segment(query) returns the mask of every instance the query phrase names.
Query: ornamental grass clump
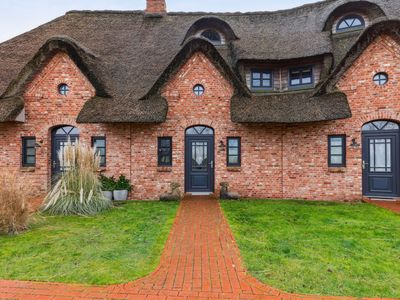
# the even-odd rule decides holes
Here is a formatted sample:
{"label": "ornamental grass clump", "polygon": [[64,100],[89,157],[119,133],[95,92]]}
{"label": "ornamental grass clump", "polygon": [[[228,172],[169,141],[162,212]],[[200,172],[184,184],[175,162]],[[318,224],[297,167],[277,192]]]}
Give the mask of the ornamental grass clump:
{"label": "ornamental grass clump", "polygon": [[100,164],[100,157],[96,154],[96,150],[90,147],[77,142],[73,144],[69,141],[63,149],[58,153],[60,162],[65,170],[58,181],[54,186],[46,197],[42,209],[44,212],[55,215],[84,215],[82,216],[94,215],[102,211],[112,207],[112,201],[107,199],[103,196],[101,183],[97,174]]}
{"label": "ornamental grass clump", "polygon": [[17,234],[27,229],[27,224],[29,215],[29,211],[27,203],[27,194],[23,191],[30,190],[20,184],[15,175],[0,175],[0,234],[8,234],[10,235]]}

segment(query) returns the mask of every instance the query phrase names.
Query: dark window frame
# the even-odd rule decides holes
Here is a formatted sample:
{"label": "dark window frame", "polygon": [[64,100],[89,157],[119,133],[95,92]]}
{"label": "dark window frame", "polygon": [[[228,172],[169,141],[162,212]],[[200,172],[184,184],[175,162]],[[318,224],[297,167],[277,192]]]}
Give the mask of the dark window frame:
{"label": "dark window frame", "polygon": [[[22,167],[35,167],[36,165],[36,137],[34,136],[23,136],[22,138],[21,136],[22,144],[22,150],[21,155]],[[34,141],[34,146],[32,147],[28,147],[26,142],[32,140]],[[33,147],[34,151],[34,155],[28,155],[27,152],[28,149],[32,149]],[[27,158],[30,157],[34,157],[34,163],[28,163]]]}
{"label": "dark window frame", "polygon": [[[252,90],[272,90],[274,85],[273,78],[273,71],[269,69],[251,69],[250,72],[251,73],[250,84]],[[263,80],[262,75],[264,73],[268,73],[270,76],[270,85],[268,86],[263,86],[263,81],[267,81],[268,79]],[[254,86],[253,84],[253,80],[260,80],[260,86]],[[260,78],[258,79],[256,79],[252,76],[254,76],[254,73],[260,73]]]}
{"label": "dark window frame", "polygon": [[[227,166],[230,167],[241,167],[241,152],[242,154],[241,147],[241,137],[229,136],[231,137],[227,137],[226,144],[226,158]],[[230,154],[230,150],[229,141],[232,140],[238,140],[238,145],[237,150],[238,148],[238,154]],[[238,156],[238,163],[230,163],[229,161],[229,157],[231,156]]]}
{"label": "dark window frame", "polygon": [[[364,28],[365,28],[366,22],[365,24],[365,20],[361,15],[353,14],[349,14],[351,15],[346,15],[341,18],[338,22],[336,26],[336,32],[338,33],[354,31],[360,30]],[[361,25],[357,26],[349,27],[341,29],[339,28],[341,24],[347,20],[348,19],[357,19],[361,21]]]}
{"label": "dark window frame", "polygon": [[[100,148],[104,148],[104,162],[103,164],[100,160],[100,167],[106,167],[107,165],[107,140],[106,136],[92,136],[91,139],[91,143],[93,148],[95,145],[95,141],[98,140],[104,140],[105,146],[103,147],[98,147]],[[101,154],[100,157],[102,157]],[[98,149],[97,147],[96,150]]]}
{"label": "dark window frame", "polygon": [[[346,142],[346,138],[347,138],[345,134],[337,134],[333,135],[329,135],[328,138],[328,166],[331,167],[346,167],[346,147],[347,149]],[[341,138],[342,140],[342,145],[340,146],[332,146],[331,143],[331,139],[333,138]],[[342,156],[342,163],[340,164],[336,164],[331,162],[331,157],[334,156]],[[331,153],[332,147],[341,147],[342,149],[342,153],[341,155],[333,154]]]}
{"label": "dark window frame", "polygon": [[[157,157],[159,167],[172,167],[172,162],[173,144],[172,137],[170,136],[166,136],[164,137],[158,137]],[[162,162],[161,159],[161,149],[164,148],[168,148],[166,147],[161,147],[161,141],[164,140],[168,140],[170,141],[169,154],[169,163]]]}
{"label": "dark window frame", "polygon": [[[385,72],[377,72],[373,77],[373,81],[377,86],[381,86],[381,87],[385,85],[389,82],[389,75]],[[383,78],[381,77],[382,75],[383,77]]]}
{"label": "dark window frame", "polygon": [[62,83],[58,85],[58,91],[59,95],[63,96],[65,96],[63,97],[68,96],[69,92],[70,94],[70,89],[69,85],[65,83]]}
{"label": "dark window frame", "polygon": [[[297,67],[293,68],[289,68],[288,73],[288,84],[290,88],[295,88],[310,87],[314,87],[315,80],[314,77],[314,65],[307,65],[305,66]],[[302,71],[306,69],[311,69],[311,82],[309,83],[303,83],[303,75],[302,77],[303,72]],[[295,71],[300,71],[300,79],[299,77],[300,83],[298,84],[292,84],[292,72],[297,72]]]}

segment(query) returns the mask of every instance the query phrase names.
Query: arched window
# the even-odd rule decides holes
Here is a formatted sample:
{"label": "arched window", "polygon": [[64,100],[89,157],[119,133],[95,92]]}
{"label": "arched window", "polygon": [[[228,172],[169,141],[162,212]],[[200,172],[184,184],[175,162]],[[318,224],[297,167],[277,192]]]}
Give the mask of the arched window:
{"label": "arched window", "polygon": [[71,126],[64,126],[56,129],[55,130],[53,134],[55,136],[75,136],[79,135],[79,129],[75,127]]}
{"label": "arched window", "polygon": [[214,134],[214,130],[212,128],[204,126],[193,126],[195,127],[191,127],[186,130],[186,135],[212,135]]}
{"label": "arched window", "polygon": [[380,120],[378,121],[374,121],[363,125],[362,130],[364,132],[369,131],[373,131],[392,130],[399,130],[399,128],[400,128],[398,124],[390,121]]}
{"label": "arched window", "polygon": [[216,31],[212,29],[207,29],[201,33],[201,36],[207,39],[212,43],[215,45],[221,45],[222,43],[222,39],[220,34]]}
{"label": "arched window", "polygon": [[343,17],[338,23],[336,28],[337,32],[341,32],[361,29],[365,27],[365,22],[363,18],[361,16],[357,15],[350,15]]}

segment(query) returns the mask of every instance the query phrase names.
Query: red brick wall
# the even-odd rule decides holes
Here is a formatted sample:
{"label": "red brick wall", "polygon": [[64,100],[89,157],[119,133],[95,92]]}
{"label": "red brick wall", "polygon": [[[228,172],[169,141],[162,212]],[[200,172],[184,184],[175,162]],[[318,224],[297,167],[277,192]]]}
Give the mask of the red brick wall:
{"label": "red brick wall", "polygon": [[[80,142],[91,144],[91,136],[106,136],[108,149],[108,165],[107,169],[128,175],[130,171],[129,165],[124,162],[130,159],[130,148],[125,146],[130,141],[130,129],[128,125],[77,125],[75,120],[84,103],[94,95],[94,88],[66,54],[58,52],[45,66],[28,86],[24,95],[26,119],[26,123],[0,123],[0,167],[2,172],[17,172],[19,177],[32,187],[32,191],[34,195],[46,193],[50,183],[51,131],[54,127],[62,125],[70,125],[78,127],[80,131]],[[36,141],[41,146],[37,149],[36,160],[36,168],[21,168],[21,140],[22,136],[36,136]],[[58,93],[58,85],[65,82],[72,89],[67,96],[63,96]]]}
{"label": "red brick wall", "polygon": [[[226,181],[244,197],[321,199],[332,200],[353,200],[362,198],[361,173],[361,126],[366,122],[382,118],[400,121],[400,95],[398,91],[400,72],[399,64],[400,46],[388,36],[382,36],[372,43],[339,82],[338,87],[347,94],[353,114],[352,119],[308,124],[279,125],[259,124],[237,124],[230,121],[229,107],[233,89],[203,53],[196,53],[166,85],[163,92],[169,104],[167,120],[164,124],[144,125],[130,124],[108,125],[94,125],[76,124],[75,119],[84,102],[94,95],[95,90],[66,54],[60,53],[53,57],[28,87],[25,95],[26,107],[26,122],[22,124],[0,124],[0,169],[8,171],[14,171],[33,187],[33,193],[45,193],[49,186],[50,170],[50,133],[52,128],[61,125],[75,125],[81,130],[81,142],[90,143],[90,136],[107,135],[107,174],[117,176],[122,173],[130,177],[134,186],[133,199],[157,199],[161,193],[168,191],[171,182],[180,182],[184,187],[184,144],[185,128],[194,125],[206,125],[215,129],[215,186],[218,193],[220,182]],[[329,169],[327,162],[327,137],[331,134],[347,134],[347,168]],[[21,169],[21,136],[35,135],[41,146],[37,151],[37,167],[33,169]],[[226,140],[227,136],[240,136],[242,140],[242,167],[234,169],[226,168]],[[173,136],[173,168],[157,168],[157,138],[161,136]],[[381,88],[371,82],[375,72],[387,72],[390,77],[389,83]],[[72,89],[68,97],[60,96],[57,91],[58,84],[66,82]],[[205,94],[200,97],[193,95],[192,88],[197,82],[205,86]],[[351,146],[353,138],[358,146]]]}
{"label": "red brick wall", "polygon": [[[362,198],[362,169],[361,128],[363,124],[373,120],[382,119],[387,119],[400,122],[400,97],[399,88],[400,70],[399,66],[400,46],[390,36],[381,36],[374,41],[355,62],[343,76],[338,84],[338,88],[347,94],[353,117],[349,119],[324,123],[287,126],[285,130],[284,175],[285,190],[284,197],[291,198],[323,199],[334,200],[353,200]],[[347,167],[342,169],[329,169],[327,163],[327,137],[331,134],[347,134]],[[378,86],[374,84],[372,78],[378,72],[388,72],[390,81],[384,86]],[[359,146],[351,146],[353,138]]]}

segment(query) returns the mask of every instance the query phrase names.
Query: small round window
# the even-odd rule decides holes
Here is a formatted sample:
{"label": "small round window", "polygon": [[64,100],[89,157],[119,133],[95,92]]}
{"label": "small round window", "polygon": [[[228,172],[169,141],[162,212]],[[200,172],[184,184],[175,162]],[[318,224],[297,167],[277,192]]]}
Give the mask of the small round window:
{"label": "small round window", "polygon": [[388,81],[388,74],[383,72],[381,72],[374,75],[373,80],[376,85],[381,86],[385,85]]}
{"label": "small round window", "polygon": [[194,86],[193,91],[196,96],[200,96],[204,94],[205,89],[203,85],[199,84],[198,84]]}
{"label": "small round window", "polygon": [[70,90],[68,85],[66,84],[60,84],[58,88],[58,91],[60,95],[66,96],[69,92]]}

